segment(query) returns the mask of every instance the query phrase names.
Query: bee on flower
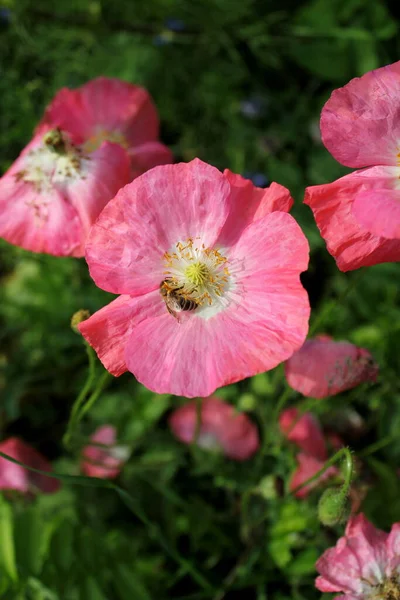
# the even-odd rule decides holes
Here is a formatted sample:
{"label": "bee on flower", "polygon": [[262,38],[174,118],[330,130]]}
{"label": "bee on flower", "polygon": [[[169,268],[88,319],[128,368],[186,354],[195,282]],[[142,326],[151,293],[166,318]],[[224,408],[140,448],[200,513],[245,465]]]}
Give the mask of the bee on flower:
{"label": "bee on flower", "polygon": [[303,343],[308,329],[309,307],[308,298],[298,276],[308,265],[308,243],[300,228],[288,212],[293,202],[287,189],[274,183],[267,189],[256,188],[251,182],[227,170],[223,173],[195,158],[191,163],[156,167],[125,186],[107,206],[93,227],[88,240],[86,257],[91,275],[98,286],[121,296],[79,325],[79,329],[109,371],[117,376],[129,369],[142,384],[158,393],[169,393],[191,397],[208,397],[219,387],[270,369],[291,356]]}

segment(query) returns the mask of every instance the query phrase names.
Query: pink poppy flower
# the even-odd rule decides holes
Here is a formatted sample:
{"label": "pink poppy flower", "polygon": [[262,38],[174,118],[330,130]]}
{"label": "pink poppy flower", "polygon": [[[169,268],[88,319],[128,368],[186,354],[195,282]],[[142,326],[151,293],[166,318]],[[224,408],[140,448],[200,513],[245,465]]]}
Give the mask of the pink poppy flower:
{"label": "pink poppy flower", "polygon": [[33,139],[10,168],[0,180],[0,236],[9,242],[35,252],[43,252],[59,256],[83,256],[86,237],[92,224],[102,209],[121,187],[131,180],[129,158],[125,150],[116,144],[105,142],[89,155],[71,142],[67,133],[43,125]]}
{"label": "pink poppy flower", "polygon": [[117,446],[116,429],[110,425],[106,425],[98,428],[90,439],[92,443],[87,445],[82,452],[81,469],[88,477],[96,477],[104,479],[111,479],[117,477],[129,456],[129,449],[124,446]]}
{"label": "pink poppy flower", "polygon": [[395,523],[388,534],[372,525],[363,514],[351,518],[346,526],[345,535],[339,539],[335,546],[325,551],[316,564],[316,568],[320,575],[316,580],[316,588],[323,592],[339,592],[341,596],[336,596],[336,600],[366,600],[395,599],[399,597],[400,583],[399,569],[400,563],[400,523]]}
{"label": "pink poppy flower", "polygon": [[400,121],[398,112],[400,75],[400,61],[393,64],[370,72],[359,78],[355,78],[342,88],[334,91],[322,110],[321,119],[322,140],[327,148],[338,161],[349,167],[370,167],[342,178],[332,184],[307,188],[305,201],[312,209],[322,235],[326,241],[328,249],[337,261],[340,269],[345,271],[382,262],[398,261],[400,256],[400,222],[399,147]]}
{"label": "pink poppy flower", "polygon": [[[245,413],[236,413],[235,408],[216,397],[211,397],[202,400],[201,409],[201,423],[197,440],[197,445],[205,449],[219,450],[229,458],[240,461],[248,459],[258,451],[260,443],[258,431],[256,426]],[[168,421],[174,435],[181,441],[187,444],[191,443],[195,437],[197,418],[197,403],[192,401],[175,410]]]}
{"label": "pink poppy flower", "polygon": [[114,142],[126,149],[130,156],[134,177],[155,166],[172,162],[172,154],[166,146],[158,141],[159,131],[159,122],[156,108],[149,94],[144,88],[116,79],[99,77],[76,89],[63,88],[57,94],[46,110],[43,122],[69,132],[74,142],[82,145],[83,151],[91,153],[98,149],[103,141]]}
{"label": "pink poppy flower", "polygon": [[345,341],[335,341],[326,336],[319,336],[305,342],[301,349],[296,352],[286,363],[285,368],[286,379],[290,387],[304,395],[316,398],[322,398],[334,395],[357,386],[361,383],[369,381],[375,382],[378,374],[378,368],[371,355],[368,351]]}
{"label": "pink poppy flower", "polygon": [[316,418],[310,413],[305,413],[299,417],[299,412],[295,407],[284,410],[281,414],[279,420],[280,429],[287,439],[295,444],[307,454],[311,455],[318,459],[325,461],[327,456],[325,440],[323,432]]}
{"label": "pink poppy flower", "polygon": [[[57,491],[60,487],[58,480],[28,470],[0,456],[0,490],[15,490],[25,494],[33,494],[38,492],[47,493],[52,493]],[[50,463],[39,453],[35,449],[18,438],[12,437],[0,443],[0,451],[25,464],[37,469],[48,472],[52,471]]]}
{"label": "pink poppy flower", "polygon": [[121,296],[80,324],[79,329],[109,371],[117,376],[128,370],[145,386],[158,393],[168,393],[190,397],[208,397],[219,387],[270,369],[289,357],[303,342],[308,328],[309,308],[308,298],[298,276],[308,265],[308,242],[294,219],[287,212],[292,202],[288,191],[276,184],[265,190],[257,189],[248,181],[227,171],[223,173],[195,158],[191,163],[156,167],[125,186],[107,206],[92,229],[88,240],[86,256],[91,275],[99,287]]}

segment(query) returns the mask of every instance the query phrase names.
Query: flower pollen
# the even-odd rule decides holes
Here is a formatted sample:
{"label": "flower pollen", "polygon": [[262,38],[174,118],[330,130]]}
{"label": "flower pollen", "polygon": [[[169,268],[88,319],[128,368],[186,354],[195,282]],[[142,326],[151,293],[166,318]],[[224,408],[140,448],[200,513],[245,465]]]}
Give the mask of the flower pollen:
{"label": "flower pollen", "polygon": [[172,251],[164,253],[166,264],[165,275],[172,285],[180,289],[180,296],[195,301],[199,306],[205,304],[211,307],[215,302],[220,303],[229,286],[230,274],[227,265],[227,260],[218,249],[207,249],[203,243],[195,244],[194,239],[190,238],[185,242],[178,242]]}
{"label": "flower pollen", "polygon": [[52,130],[43,135],[42,144],[28,152],[25,157],[23,169],[15,175],[17,181],[21,180],[32,185],[37,193],[43,193],[50,192],[56,184],[60,185],[67,184],[72,180],[84,178],[82,171],[83,163],[89,160],[81,154],[80,149],[72,144],[63,133],[58,130]]}
{"label": "flower pollen", "polygon": [[391,576],[381,583],[373,587],[371,594],[369,597],[372,600],[400,600],[400,582],[396,575]]}

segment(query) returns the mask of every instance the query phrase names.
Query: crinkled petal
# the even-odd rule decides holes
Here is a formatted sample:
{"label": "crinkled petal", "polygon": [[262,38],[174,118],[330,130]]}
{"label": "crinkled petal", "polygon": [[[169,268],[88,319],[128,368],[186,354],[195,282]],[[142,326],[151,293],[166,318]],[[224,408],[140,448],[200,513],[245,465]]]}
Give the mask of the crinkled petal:
{"label": "crinkled petal", "polygon": [[373,235],[377,235],[389,239],[400,239],[400,190],[389,190],[376,190],[360,192],[355,197],[352,209],[355,217],[360,224]]}
{"label": "crinkled petal", "polygon": [[357,556],[360,564],[361,574],[365,580],[374,583],[381,583],[385,576],[385,567],[388,561],[388,554],[386,545],[388,538],[388,534],[383,531],[376,528],[369,522],[363,514],[359,514],[348,521],[345,534],[347,539],[347,544]]}
{"label": "crinkled petal", "polygon": [[335,158],[344,165],[351,167],[362,167],[376,165],[396,165],[399,151],[400,129],[400,62],[369,72],[359,78],[352,79],[347,85],[334,91],[322,110],[321,119],[321,131],[323,143]]}
{"label": "crinkled petal", "polygon": [[354,517],[351,517],[347,525],[344,537],[340,538],[335,547],[327,550],[316,563],[316,568],[321,575],[316,582],[316,587],[322,591],[330,592],[339,591],[362,598],[371,588],[384,580],[386,566],[388,559],[387,545],[388,539],[388,534],[376,528],[367,520],[362,513]]}
{"label": "crinkled petal", "polygon": [[343,592],[351,597],[363,598],[362,594],[364,586],[361,580],[362,574],[360,562],[358,557],[355,553],[347,544],[346,538],[342,537],[337,541],[336,546],[325,551],[316,563],[316,568],[320,575],[316,580],[316,588],[323,592]]}
{"label": "crinkled petal", "polygon": [[165,263],[164,253],[173,249],[177,242],[200,238],[205,247],[212,247],[219,234],[228,214],[229,185],[221,173],[215,168],[196,159],[187,164],[167,165],[157,167],[142,175],[123,188],[105,208],[90,233],[86,255],[91,275],[98,286],[110,292],[137,295],[157,289],[164,278]]}
{"label": "crinkled petal", "polygon": [[[68,186],[67,193],[71,203],[78,211],[83,228],[85,241],[91,227],[107,203],[115,196],[119,189],[129,182],[132,178],[128,153],[121,147],[113,143],[105,142],[90,155],[90,159],[85,162],[84,178],[77,179]],[[84,246],[80,255],[84,256]]]}
{"label": "crinkled petal", "polygon": [[387,167],[375,167],[354,172],[332,183],[308,187],[305,194],[305,204],[309,205],[313,212],[318,227],[330,253],[335,259],[340,270],[347,271],[380,263],[400,261],[400,242],[396,240],[389,240],[371,233],[360,224],[353,213],[353,203],[356,196],[361,192],[386,189],[393,182],[397,170]]}
{"label": "crinkled petal", "polygon": [[36,190],[32,184],[16,179],[15,174],[8,172],[0,179],[0,237],[13,244],[34,252],[43,252],[57,256],[70,255],[81,255],[83,232],[77,211],[60,192],[54,189],[41,193]]}
{"label": "crinkled petal", "polygon": [[386,545],[387,545],[388,564],[386,568],[386,575],[390,576],[395,572],[400,570],[400,523],[395,523],[392,527],[388,537]]}
{"label": "crinkled petal", "polygon": [[133,329],[141,320],[151,316],[154,305],[160,309],[164,307],[158,291],[138,298],[134,298],[123,294],[95,313],[88,319],[78,324],[78,329],[88,342],[96,351],[99,358],[107,370],[115,376],[119,376],[127,370],[125,359],[125,349]]}
{"label": "crinkled petal", "polygon": [[57,181],[43,178],[43,182],[36,184],[31,181],[25,181],[26,175],[27,155],[38,150],[43,144],[43,134],[49,129],[42,125],[41,133],[35,136],[8,171],[0,180],[0,236],[12,243],[31,251],[48,253],[59,256],[83,256],[86,239],[89,229],[107,202],[114,196],[117,191],[131,179],[130,162],[126,151],[115,144],[105,143],[88,158],[83,157],[80,164],[80,176],[71,176],[63,181],[59,176]]}
{"label": "crinkled petal", "polygon": [[317,338],[304,342],[303,347],[294,354],[287,362],[285,366],[285,375],[288,383],[292,388],[306,396],[321,398],[336,394],[355,387],[363,382],[376,380],[378,369],[369,352],[348,342]]}
{"label": "crinkled petal", "polygon": [[236,242],[239,236],[250,223],[265,216],[270,213],[276,211],[289,212],[293,204],[293,200],[288,189],[274,182],[266,189],[258,188],[252,182],[245,178],[226,169],[223,174],[231,186],[229,215],[219,238],[218,243],[222,246],[229,246]]}

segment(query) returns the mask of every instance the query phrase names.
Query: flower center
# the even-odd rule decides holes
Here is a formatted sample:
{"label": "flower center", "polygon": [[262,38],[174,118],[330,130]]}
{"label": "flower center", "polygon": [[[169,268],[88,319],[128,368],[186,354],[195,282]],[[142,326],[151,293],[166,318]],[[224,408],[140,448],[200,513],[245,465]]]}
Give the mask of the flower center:
{"label": "flower center", "polygon": [[100,128],[83,144],[83,148],[85,152],[92,152],[99,148],[103,141],[109,141],[121,145],[123,148],[128,149],[129,145],[126,139],[122,133],[118,131],[111,131],[104,129]]}
{"label": "flower center", "polygon": [[51,191],[55,184],[67,184],[76,179],[83,177],[82,168],[85,158],[81,153],[80,149],[72,145],[64,133],[57,129],[47,132],[43,137],[42,144],[32,150],[25,155],[23,169],[15,175],[17,180],[22,180],[33,185],[36,192],[42,193]]}
{"label": "flower center", "polygon": [[185,277],[192,283],[196,286],[202,285],[208,280],[210,275],[208,267],[203,263],[199,262],[195,262],[188,266],[185,271]]}
{"label": "flower center", "polygon": [[206,248],[199,240],[199,244],[191,238],[184,242],[178,242],[172,250],[164,254],[165,264],[165,279],[169,281],[171,287],[179,290],[179,294],[186,299],[194,301],[199,305],[211,306],[216,303],[221,303],[230,284],[230,274],[227,264],[227,260],[218,249]]}
{"label": "flower center", "polygon": [[392,575],[376,586],[373,587],[372,593],[368,597],[372,600],[400,600],[400,581],[396,575]]}

